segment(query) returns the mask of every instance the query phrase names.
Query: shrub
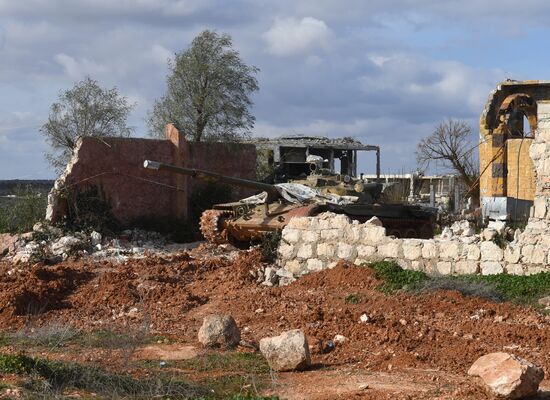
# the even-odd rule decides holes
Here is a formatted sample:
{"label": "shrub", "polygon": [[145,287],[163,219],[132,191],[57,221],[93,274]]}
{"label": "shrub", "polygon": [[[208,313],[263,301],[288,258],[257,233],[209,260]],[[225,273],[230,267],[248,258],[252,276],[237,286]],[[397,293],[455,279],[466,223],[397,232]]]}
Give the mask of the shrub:
{"label": "shrub", "polygon": [[105,232],[117,232],[121,228],[112,214],[110,206],[99,188],[95,186],[90,187],[79,191],[66,191],[64,194],[67,204],[67,211],[65,221],[64,220],[67,230],[92,232],[92,231]]}
{"label": "shrub", "polygon": [[24,187],[18,187],[14,193],[15,197],[8,202],[4,206],[0,206],[0,233],[21,233],[31,231],[35,223],[44,219],[47,205],[47,196],[43,193],[34,189],[29,186]]}
{"label": "shrub", "polygon": [[267,262],[274,262],[277,257],[277,251],[280,243],[282,239],[282,232],[278,231],[268,232],[263,235],[261,240],[259,244],[262,254],[263,259]]}

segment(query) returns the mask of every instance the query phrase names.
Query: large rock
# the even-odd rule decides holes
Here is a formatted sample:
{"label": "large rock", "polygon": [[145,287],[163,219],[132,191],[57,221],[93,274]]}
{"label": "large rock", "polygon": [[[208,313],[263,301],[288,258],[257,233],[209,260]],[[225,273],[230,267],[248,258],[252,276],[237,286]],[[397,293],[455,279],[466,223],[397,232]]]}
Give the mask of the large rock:
{"label": "large rock", "polygon": [[10,250],[11,249],[13,250],[19,238],[17,235],[5,234],[0,234],[0,257],[6,255]]}
{"label": "large rock", "polygon": [[75,251],[83,248],[85,244],[83,240],[80,239],[73,236],[65,236],[62,237],[51,245],[51,251],[53,255],[61,255],[65,254],[69,255]]}
{"label": "large rock", "polygon": [[508,399],[519,399],[531,396],[536,394],[540,383],[544,377],[544,373],[541,368],[525,360],[513,355],[502,352],[498,352],[485,355],[476,360],[467,373],[473,376],[479,376],[483,381],[497,397]]}
{"label": "large rock", "polygon": [[260,350],[268,362],[271,368],[276,371],[281,371],[302,370],[311,365],[311,362],[308,343],[304,333],[300,330],[293,330],[284,332],[278,336],[260,339]]}
{"label": "large rock", "polygon": [[207,347],[212,347],[218,345],[222,345],[228,348],[232,348],[237,346],[241,340],[240,331],[236,324],[236,323],[232,316],[228,315],[222,315],[212,314],[214,315],[209,315],[204,318],[203,323],[198,333],[198,339],[200,343]]}

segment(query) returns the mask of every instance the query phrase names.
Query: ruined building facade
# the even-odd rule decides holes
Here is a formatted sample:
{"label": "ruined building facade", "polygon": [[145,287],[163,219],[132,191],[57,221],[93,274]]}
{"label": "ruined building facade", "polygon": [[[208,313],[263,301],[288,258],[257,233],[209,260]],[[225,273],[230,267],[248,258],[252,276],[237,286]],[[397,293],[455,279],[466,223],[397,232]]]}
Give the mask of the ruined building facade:
{"label": "ruined building facade", "polygon": [[550,112],[550,81],[505,81],[498,85],[496,89],[492,92],[480,118],[480,193],[484,216],[495,219],[526,220],[536,194],[536,179],[533,161],[529,153],[537,135],[545,135],[548,128],[548,116]]}

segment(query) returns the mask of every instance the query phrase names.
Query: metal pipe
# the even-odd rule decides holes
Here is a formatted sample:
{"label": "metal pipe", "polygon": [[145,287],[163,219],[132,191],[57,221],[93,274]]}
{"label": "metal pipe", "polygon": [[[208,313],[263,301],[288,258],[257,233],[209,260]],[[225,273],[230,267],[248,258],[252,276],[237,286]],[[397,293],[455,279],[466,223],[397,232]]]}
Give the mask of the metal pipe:
{"label": "metal pipe", "polygon": [[143,165],[145,169],[160,170],[165,170],[189,176],[207,181],[214,181],[242,187],[245,187],[262,191],[266,191],[269,195],[279,197],[279,192],[275,186],[261,182],[227,176],[212,172],[203,170],[186,168],[149,160],[145,160]]}

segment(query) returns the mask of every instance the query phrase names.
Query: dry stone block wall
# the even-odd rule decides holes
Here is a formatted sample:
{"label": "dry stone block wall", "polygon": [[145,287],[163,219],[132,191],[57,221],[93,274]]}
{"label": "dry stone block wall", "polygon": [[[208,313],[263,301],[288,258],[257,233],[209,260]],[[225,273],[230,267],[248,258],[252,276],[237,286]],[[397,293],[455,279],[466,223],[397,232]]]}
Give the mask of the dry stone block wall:
{"label": "dry stone block wall", "polygon": [[526,275],[550,270],[550,234],[546,233],[533,234],[526,231],[520,235],[504,249],[481,235],[472,235],[468,229],[453,235],[449,238],[419,239],[400,239],[387,236],[386,231],[376,217],[362,224],[357,221],[351,221],[347,216],[330,213],[324,213],[316,217],[307,217],[295,218],[284,228],[279,249],[279,262],[284,269],[296,277],[335,266],[338,261],[344,260],[359,264],[383,260],[394,260],[405,269],[421,271],[431,275],[466,274],[481,274],[486,275],[504,273],[520,275]]}

